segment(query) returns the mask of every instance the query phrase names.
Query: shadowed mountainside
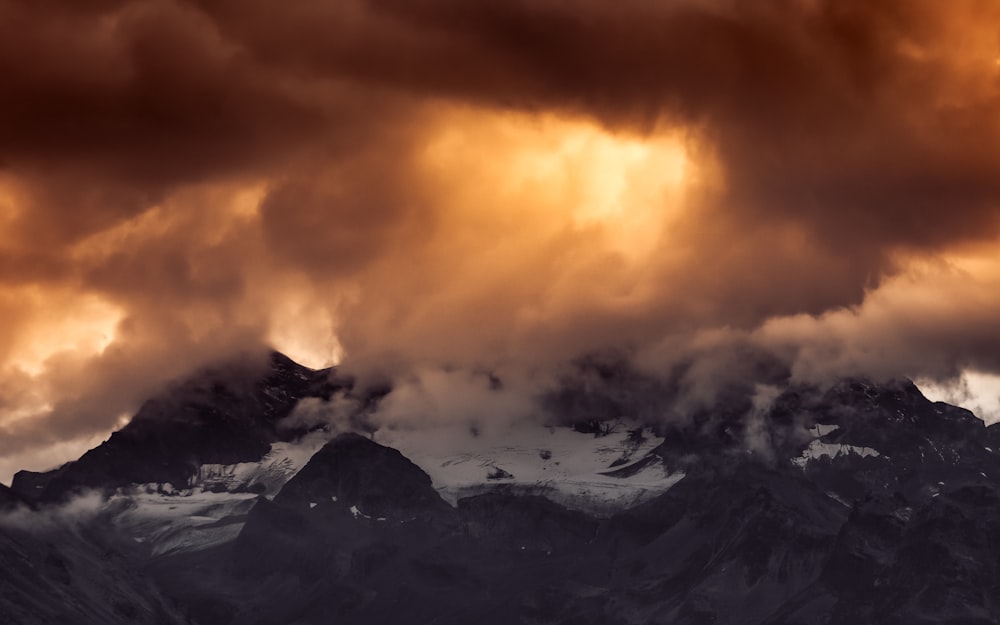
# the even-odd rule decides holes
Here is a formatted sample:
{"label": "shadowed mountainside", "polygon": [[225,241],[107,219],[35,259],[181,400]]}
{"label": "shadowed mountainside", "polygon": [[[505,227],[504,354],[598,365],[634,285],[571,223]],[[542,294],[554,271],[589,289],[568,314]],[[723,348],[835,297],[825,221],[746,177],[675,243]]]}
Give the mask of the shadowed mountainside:
{"label": "shadowed mountainside", "polygon": [[[275,427],[302,397],[327,397],[351,384],[273,355],[268,368],[205,372],[146,405],[129,425],[96,450],[50,474],[20,474],[15,489],[0,489],[0,508],[23,525],[0,525],[0,561],[18,577],[5,580],[0,597],[1,613],[46,615],[16,622],[125,622],[191,622],[206,625],[438,623],[672,625],[992,624],[1000,617],[1000,455],[995,451],[1000,432],[959,408],[929,401],[907,380],[878,384],[850,378],[827,389],[788,387],[768,406],[750,411],[724,410],[658,426],[663,443],[624,465],[609,457],[606,476],[622,479],[656,464],[684,477],[658,497],[601,519],[495,481],[481,494],[447,504],[426,472],[397,451],[355,433],[340,434],[318,449],[272,498],[227,490],[212,495],[219,504],[240,496],[242,513],[189,527],[192,533],[226,530],[221,538],[161,549],[155,536],[115,522],[123,510],[154,516],[192,497],[169,489],[158,494],[158,507],[145,508],[124,487],[152,482],[185,483],[201,464],[258,461],[275,442],[301,435]],[[116,493],[89,521],[26,528],[23,519],[48,519],[68,494],[85,487]],[[595,438],[606,434],[588,410],[585,423]],[[113,614],[96,598],[112,596]]]}

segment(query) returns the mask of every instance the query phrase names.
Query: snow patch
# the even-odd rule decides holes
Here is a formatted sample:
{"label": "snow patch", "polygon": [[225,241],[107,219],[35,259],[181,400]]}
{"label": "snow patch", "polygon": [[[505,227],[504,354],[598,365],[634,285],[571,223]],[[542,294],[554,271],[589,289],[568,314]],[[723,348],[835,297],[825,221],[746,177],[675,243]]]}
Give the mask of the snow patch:
{"label": "snow patch", "polygon": [[152,555],[179,552],[195,551],[234,540],[242,527],[246,516],[256,499],[256,495],[249,493],[223,493],[209,492],[194,489],[183,494],[167,494],[160,492],[139,492],[128,494],[116,494],[109,499],[106,509],[112,514],[113,523],[124,534],[130,536],[138,543],[152,544]]}
{"label": "snow patch", "polygon": [[862,457],[877,457],[881,455],[877,450],[869,447],[862,447],[851,445],[831,443],[826,443],[817,439],[810,442],[809,446],[802,452],[801,456],[792,459],[792,462],[798,466],[803,468],[811,461],[826,457],[833,459],[841,456],[852,455],[856,455]]}
{"label": "snow patch", "polygon": [[350,512],[353,514],[354,518],[362,517],[368,519],[372,518],[370,516],[363,513],[359,509],[355,504],[350,507]]}
{"label": "snow patch", "polygon": [[[109,502],[108,508],[113,511],[113,521],[121,531],[141,542],[153,545],[153,555],[175,552],[195,551],[234,540],[242,529],[246,516],[258,495],[273,495],[304,466],[326,440],[320,437],[308,437],[296,443],[281,442],[272,444],[270,451],[259,461],[233,464],[203,464],[184,490],[176,490],[169,484],[146,484],[118,492]],[[318,504],[310,502],[310,509]]]}
{"label": "snow patch", "polygon": [[205,464],[200,467],[197,474],[189,481],[188,487],[214,491],[229,491],[248,490],[267,495],[273,495],[304,466],[325,441],[317,436],[294,443],[282,442],[272,444],[269,452],[258,462],[249,462],[225,465],[219,464]]}
{"label": "snow patch", "polygon": [[825,494],[847,508],[851,508],[852,504],[848,501],[842,497],[835,493],[831,491],[827,491]]}
{"label": "snow patch", "polygon": [[841,428],[839,425],[831,424],[816,424],[807,431],[815,438],[820,438]]}
{"label": "snow patch", "polygon": [[457,426],[445,426],[415,430],[379,430],[374,437],[377,442],[395,448],[429,474],[435,487],[446,501],[455,505],[460,498],[491,491],[499,481],[506,488],[520,493],[542,495],[568,507],[604,514],[627,508],[663,493],[683,478],[683,472],[669,473],[659,458],[649,453],[663,441],[647,429],[637,431],[620,424],[604,437],[567,428],[523,423],[497,429],[473,432]]}

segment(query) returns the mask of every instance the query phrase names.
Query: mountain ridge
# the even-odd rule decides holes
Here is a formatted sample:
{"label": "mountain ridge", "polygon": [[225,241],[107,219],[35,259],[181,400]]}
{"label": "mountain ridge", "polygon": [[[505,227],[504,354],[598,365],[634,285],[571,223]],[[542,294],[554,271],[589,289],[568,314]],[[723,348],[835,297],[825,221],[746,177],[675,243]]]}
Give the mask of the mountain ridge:
{"label": "mountain ridge", "polygon": [[[160,438],[121,433],[106,444],[101,471],[64,467],[30,498],[13,489],[0,490],[0,505],[24,518],[47,518],[80,487],[96,487],[102,504],[78,526],[114,551],[124,569],[137,571],[127,605],[154,607],[199,625],[425,622],[529,623],[802,625],[988,623],[1000,621],[1000,509],[1000,428],[983,424],[966,410],[927,400],[912,382],[844,379],[826,388],[789,386],[752,411],[725,410],[644,430],[642,425],[557,430],[539,426],[537,439],[521,437],[507,457],[503,441],[474,455],[429,454],[411,459],[373,434],[280,431],[276,426],[301,398],[351,392],[351,383],[329,370],[311,371],[272,355],[269,369],[219,387],[209,373],[179,399],[149,403],[125,430],[152,427]],[[663,489],[621,503],[607,515],[567,507],[545,496],[555,491],[517,487],[517,473],[554,471],[573,448],[591,449],[602,480],[625,482],[655,466]],[[182,442],[207,432],[204,445],[223,447],[185,454],[167,470],[130,465],[136,454],[117,452],[120,439],[153,444],[144,461],[156,463]],[[440,464],[460,462],[476,470],[459,474],[482,484],[449,502],[442,498]],[[177,480],[220,475],[233,476],[217,488],[173,488],[148,477],[177,476]],[[213,420],[252,432],[234,444],[199,425]],[[301,435],[331,437],[294,460],[281,458]],[[37,602],[31,590],[19,585],[0,597],[0,608]],[[58,560],[82,551],[71,535],[54,534]],[[40,588],[65,578],[56,568],[42,568]],[[45,561],[45,542],[26,537],[25,549]],[[260,495],[248,488],[266,467],[269,481]],[[99,584],[113,584],[120,572],[93,573]],[[493,434],[465,433],[473,443]],[[59,596],[84,591],[72,583]],[[17,556],[0,548],[0,562]],[[385,441],[407,442],[400,432]],[[410,449],[430,444],[413,438]],[[33,485],[22,476],[20,490]]]}
{"label": "mountain ridge", "polygon": [[272,443],[301,436],[302,431],[282,431],[276,426],[305,397],[329,398],[335,391],[349,385],[349,380],[332,380],[333,369],[313,370],[298,364],[279,352],[271,352],[264,364],[245,357],[208,368],[179,382],[160,395],[145,402],[133,418],[106,441],[74,461],[46,473],[21,471],[15,474],[10,488],[25,498],[46,500],[63,499],[75,492],[90,488],[110,490],[124,486],[147,483],[172,484],[175,489],[183,488],[201,465],[206,463],[227,464],[260,460],[270,449]]}

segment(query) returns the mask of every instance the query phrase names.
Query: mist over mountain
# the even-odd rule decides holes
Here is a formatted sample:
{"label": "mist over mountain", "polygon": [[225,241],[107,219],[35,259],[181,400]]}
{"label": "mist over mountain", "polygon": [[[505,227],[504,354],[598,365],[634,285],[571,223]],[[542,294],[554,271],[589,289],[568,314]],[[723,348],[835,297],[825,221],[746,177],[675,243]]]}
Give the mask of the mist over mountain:
{"label": "mist over mountain", "polygon": [[[641,397],[662,394],[624,371],[599,367],[600,385],[568,386],[541,399],[548,416],[491,424],[478,422],[378,425],[379,404],[392,396],[393,389],[363,390],[334,370],[311,370],[275,352],[265,362],[238,360],[199,370],[144,406],[123,429],[78,460],[46,473],[19,472],[11,488],[0,489],[0,613],[11,623],[183,623],[191,625],[460,622],[513,623],[832,625],[860,623],[994,623],[1000,616],[1000,598],[994,581],[1000,573],[1000,431],[961,408],[927,400],[910,381],[841,380],[828,386],[788,385],[747,395],[737,391],[711,409],[657,418]],[[290,419],[298,405],[335,404],[341,421]]]}

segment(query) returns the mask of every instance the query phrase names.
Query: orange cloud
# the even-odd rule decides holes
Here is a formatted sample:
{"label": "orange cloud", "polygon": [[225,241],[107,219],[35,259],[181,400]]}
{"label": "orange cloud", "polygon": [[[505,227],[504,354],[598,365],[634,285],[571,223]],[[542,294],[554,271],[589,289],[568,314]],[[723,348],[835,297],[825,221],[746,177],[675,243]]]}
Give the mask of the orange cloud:
{"label": "orange cloud", "polygon": [[[336,361],[361,374],[425,381],[436,397],[410,394],[450,415],[481,396],[482,370],[506,380],[504,404],[520,410],[597,359],[623,359],[668,396],[648,404],[673,417],[733,386],[852,373],[953,379],[966,369],[995,374],[996,247],[1000,232],[1000,48],[996,4],[974,0],[821,0],[810,2],[601,2],[410,0],[354,0],[342,3],[172,0],[73,2],[0,0],[0,22],[11,26],[0,44],[5,91],[0,113],[0,457],[19,457],[109,431],[148,394],[195,366],[269,343],[315,365]],[[440,405],[450,383],[465,387],[466,405]]]}

